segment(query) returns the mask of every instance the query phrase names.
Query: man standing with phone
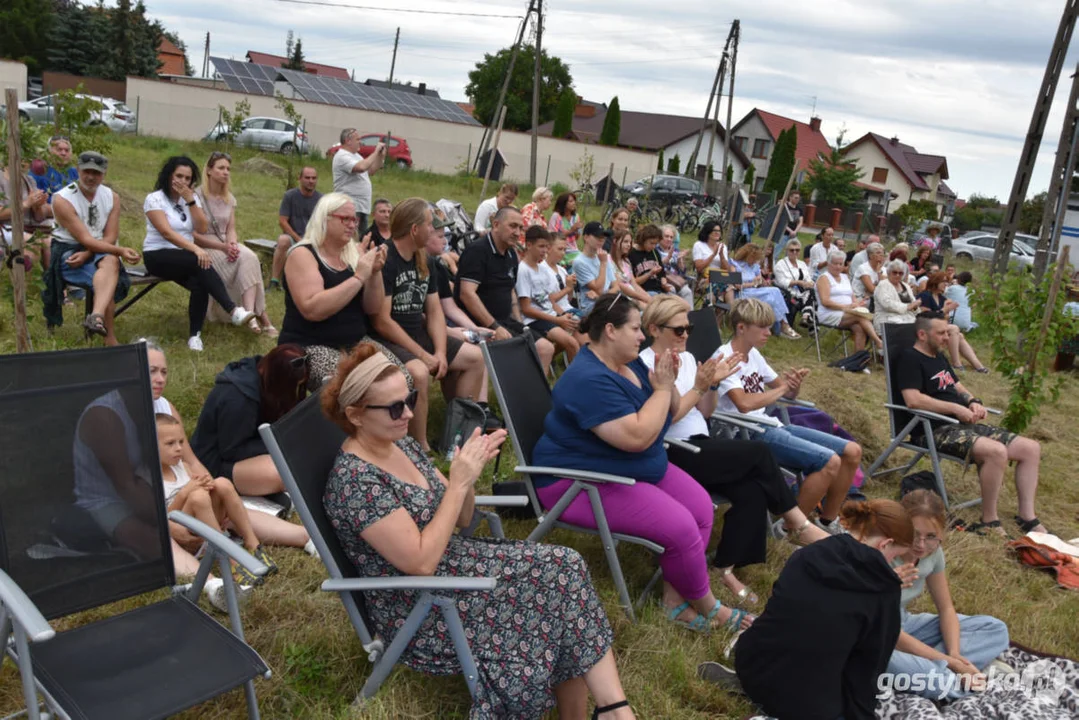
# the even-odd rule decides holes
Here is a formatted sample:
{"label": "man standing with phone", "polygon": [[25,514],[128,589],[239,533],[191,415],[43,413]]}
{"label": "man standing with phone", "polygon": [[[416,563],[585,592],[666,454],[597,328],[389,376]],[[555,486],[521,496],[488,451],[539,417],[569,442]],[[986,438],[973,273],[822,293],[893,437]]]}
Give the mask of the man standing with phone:
{"label": "man standing with phone", "polygon": [[340,135],[341,147],[333,157],[332,168],[334,190],[350,197],[354,203],[358,225],[358,237],[362,238],[367,232],[369,215],[371,210],[372,186],[369,176],[383,166],[386,155],[386,146],[384,142],[379,142],[369,157],[365,158],[359,153],[361,142],[360,133],[354,128],[345,128]]}

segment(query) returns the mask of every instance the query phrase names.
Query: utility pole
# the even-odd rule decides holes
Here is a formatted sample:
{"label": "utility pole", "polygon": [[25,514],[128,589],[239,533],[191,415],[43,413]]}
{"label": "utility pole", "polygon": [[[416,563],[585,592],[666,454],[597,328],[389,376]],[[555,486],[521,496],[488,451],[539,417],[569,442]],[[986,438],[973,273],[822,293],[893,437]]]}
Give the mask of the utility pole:
{"label": "utility pole", "polygon": [[398,48],[400,32],[399,26],[396,31],[390,72],[389,79],[389,84],[392,86],[394,76],[396,59]]}
{"label": "utility pole", "polygon": [[1055,241],[1060,235],[1060,221],[1066,208],[1071,186],[1071,178],[1075,168],[1075,144],[1079,127],[1079,65],[1076,66],[1076,74],[1072,76],[1072,86],[1061,132],[1050,182],[1044,205],[1039,238],[1036,248],[1033,269],[1035,280],[1040,282],[1048,265],[1051,252],[1056,245]]}
{"label": "utility pole", "polygon": [[[702,141],[712,113],[712,99],[722,94],[722,87],[728,61],[734,38],[738,32],[739,22],[735,21],[732,26],[727,38],[714,81],[709,99],[694,149],[690,156],[688,168],[695,168],[701,147]],[[711,162],[711,156],[708,161]]]}
{"label": "utility pole", "polygon": [[731,51],[729,88],[726,126],[724,134],[723,175],[724,180],[722,201],[724,207],[727,207],[729,196],[730,184],[726,182],[726,170],[729,164],[730,144],[731,140],[730,135],[732,124],[732,113],[738,45],[740,38],[740,22],[737,18],[733,24],[732,30],[733,38],[733,46]]}
{"label": "utility pole", "polygon": [[[712,122],[712,127],[709,133],[709,139],[708,150],[705,164],[706,168],[704,185],[707,186],[707,168],[712,166],[714,172],[713,155],[716,134],[718,133],[719,121],[719,113],[723,92],[723,84],[726,71],[726,67],[728,59],[725,52],[722,58],[720,81],[720,85],[717,97],[715,99],[714,112]],[[687,170],[692,169],[696,163],[691,163]]]}
{"label": "utility pole", "polygon": [[536,186],[538,144],[539,105],[540,101],[542,76],[541,67],[542,30],[543,26],[543,0],[536,0],[536,32],[534,52],[535,56],[532,101],[532,122],[530,168],[530,184]]}
{"label": "utility pole", "polygon": [[480,159],[488,148],[504,103],[515,64],[526,30],[529,17],[534,9],[535,0],[530,0],[528,8],[520,26],[517,38],[511,52],[510,61],[493,115],[490,127],[485,129],[476,158],[474,167],[478,168]]}
{"label": "utility pole", "polygon": [[991,273],[1002,275],[1007,272],[1014,238],[1017,229],[1022,206],[1026,196],[1047,120],[1079,11],[1079,0],[1067,0],[1051,51],[1018,166],[992,263]]}
{"label": "utility pole", "polygon": [[205,40],[204,57],[202,72],[202,77],[207,78],[210,76],[209,69],[210,62],[209,58],[210,48],[210,32],[207,32]]}

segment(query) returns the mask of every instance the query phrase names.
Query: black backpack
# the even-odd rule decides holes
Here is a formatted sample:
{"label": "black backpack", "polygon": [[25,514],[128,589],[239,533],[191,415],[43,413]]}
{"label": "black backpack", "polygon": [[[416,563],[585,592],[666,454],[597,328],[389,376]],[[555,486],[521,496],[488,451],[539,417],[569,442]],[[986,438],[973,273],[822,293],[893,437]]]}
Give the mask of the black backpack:
{"label": "black backpack", "polygon": [[932,471],[920,471],[903,477],[900,484],[900,490],[899,499],[916,490],[928,490],[938,494],[938,490],[935,476]]}
{"label": "black backpack", "polygon": [[441,452],[447,455],[447,459],[468,440],[476,428],[483,430],[487,419],[487,415],[482,406],[470,400],[462,398],[453,398],[446,406],[445,422],[441,440],[438,447]]}
{"label": "black backpack", "polygon": [[865,350],[860,350],[848,356],[832,362],[828,366],[835,367],[850,372],[863,372],[870,365],[872,358],[869,352]]}

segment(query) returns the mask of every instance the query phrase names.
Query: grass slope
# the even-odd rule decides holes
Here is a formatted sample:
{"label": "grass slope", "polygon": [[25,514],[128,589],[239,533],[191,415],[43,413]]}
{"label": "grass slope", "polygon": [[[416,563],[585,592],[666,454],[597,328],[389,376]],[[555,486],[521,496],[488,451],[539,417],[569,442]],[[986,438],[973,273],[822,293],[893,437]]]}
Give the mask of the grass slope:
{"label": "grass slope", "polygon": [[[428,678],[406,669],[396,669],[376,697],[356,712],[349,707],[368,673],[367,659],[336,597],[318,591],[324,572],[321,564],[297,550],[280,549],[273,553],[282,573],[254,594],[242,614],[248,640],[270,664],[274,677],[257,685],[264,718],[465,718],[468,712],[469,696],[461,677]],[[719,658],[729,637],[701,637],[669,626],[654,603],[646,607],[638,624],[630,624],[619,608],[600,545],[594,538],[558,531],[547,540],[574,546],[585,555],[614,629],[621,677],[638,717],[689,720],[740,717],[751,711],[746,703],[696,679],[695,668],[700,661]],[[949,576],[957,608],[966,614],[990,613],[1006,621],[1014,639],[1029,646],[1079,658],[1079,595],[1057,590],[1051,576],[1018,566],[995,539],[953,534],[947,541]],[[117,333],[124,342],[148,334],[163,343],[171,363],[168,395],[184,416],[189,434],[216,373],[230,360],[267,351],[272,342],[226,326],[207,325],[203,354],[186,350],[186,293],[174,285],[163,285],[120,318]],[[819,403],[863,443],[867,465],[888,445],[883,376],[842,374],[816,363],[805,343],[773,339],[765,353],[776,368],[811,366],[802,395]],[[1078,534],[1079,487],[1070,474],[1079,463],[1074,417],[1079,416],[1079,382],[1072,376],[1056,406],[1044,408],[1028,434],[1044,444],[1038,511],[1048,526],[1066,539]],[[211,148],[147,137],[119,140],[113,152],[107,182],[123,197],[122,243],[140,248],[145,224],[140,208],[166,155],[184,152],[201,163]],[[253,153],[235,152],[232,187],[237,199],[240,237],[276,237],[277,207],[284,187],[282,177],[244,168]],[[479,180],[391,170],[374,175],[375,194],[397,201],[411,195],[459,200],[471,211],[479,198]],[[46,334],[38,297],[30,297],[31,333],[36,351],[84,347],[80,306],[66,308],[66,324],[51,337]],[[765,597],[793,547],[772,542],[767,563],[740,572],[744,581]],[[184,714],[183,718],[230,718],[244,716],[242,693],[235,692]],[[652,572],[653,562],[643,550],[625,547],[620,553],[631,590],[639,590]],[[969,374],[962,379],[988,404],[1003,408],[1008,392],[998,375]],[[5,272],[0,283],[0,352],[14,352],[10,280]],[[0,712],[8,713],[20,706],[21,692],[17,674],[9,662],[0,673]],[[976,474],[948,464],[949,487],[958,499],[977,492]],[[129,601],[55,624],[66,628],[137,604]],[[895,497],[899,479],[894,475],[865,488],[870,496]],[[999,507],[1008,527],[1016,506],[1010,472]],[[505,526],[510,537],[524,538],[535,524],[509,521]],[[270,315],[279,326],[283,311],[282,294],[270,293]],[[328,163],[316,159],[322,191],[330,188]],[[432,427],[440,427],[441,399],[435,399]],[[987,352],[975,333],[971,339],[988,362]],[[494,472],[489,468],[481,485],[488,488]],[[917,607],[931,609],[927,597]],[[712,587],[723,587],[716,576]]]}

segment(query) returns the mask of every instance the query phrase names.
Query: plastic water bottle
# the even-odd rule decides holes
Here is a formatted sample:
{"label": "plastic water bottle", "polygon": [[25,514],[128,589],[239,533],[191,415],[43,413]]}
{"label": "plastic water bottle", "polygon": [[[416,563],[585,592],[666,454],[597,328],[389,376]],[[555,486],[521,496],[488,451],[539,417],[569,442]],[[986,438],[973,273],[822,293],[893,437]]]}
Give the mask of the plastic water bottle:
{"label": "plastic water bottle", "polygon": [[449,451],[447,455],[447,460],[452,462],[458,451],[463,438],[462,434],[459,431],[454,437],[453,442]]}

